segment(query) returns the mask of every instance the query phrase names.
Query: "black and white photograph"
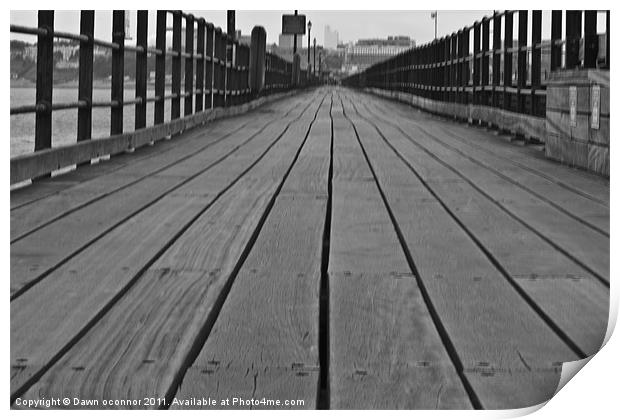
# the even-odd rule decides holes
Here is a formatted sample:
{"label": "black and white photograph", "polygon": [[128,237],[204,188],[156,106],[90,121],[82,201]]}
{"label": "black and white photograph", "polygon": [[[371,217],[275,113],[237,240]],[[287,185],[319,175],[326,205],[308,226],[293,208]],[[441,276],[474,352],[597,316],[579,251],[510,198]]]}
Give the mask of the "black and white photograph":
{"label": "black and white photograph", "polygon": [[[10,159],[10,219],[4,218],[10,241],[4,266],[11,284],[7,317],[10,360],[10,411],[25,410],[485,410],[523,415],[540,409],[573,383],[610,338],[617,318],[617,302],[611,293],[610,219],[610,15],[610,9],[577,10],[556,1],[534,5],[540,9],[462,10],[470,5],[455,3],[452,9],[425,10],[432,4],[408,4],[417,10],[393,10],[379,3],[329,10],[307,2],[258,10],[231,3],[204,3],[205,10],[166,10],[163,0],[146,9],[140,4],[72,3],[71,10],[51,2],[33,8],[9,3],[10,93],[5,162]],[[612,386],[600,380],[581,380],[592,393],[569,402],[578,408],[603,404],[592,396]]]}

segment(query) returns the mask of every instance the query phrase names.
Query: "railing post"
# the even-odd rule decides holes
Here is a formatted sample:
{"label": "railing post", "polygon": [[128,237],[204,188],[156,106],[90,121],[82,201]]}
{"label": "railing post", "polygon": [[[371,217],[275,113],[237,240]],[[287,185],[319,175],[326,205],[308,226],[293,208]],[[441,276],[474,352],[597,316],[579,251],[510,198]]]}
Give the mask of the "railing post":
{"label": "railing post", "polygon": [[166,50],[166,30],[167,12],[164,10],[157,10],[156,35],[156,47],[161,53],[155,57],[155,95],[157,98],[154,105],[154,125],[161,124],[164,122],[165,98],[165,72]]}
{"label": "railing post", "polygon": [[450,99],[451,73],[450,65],[451,55],[451,37],[447,36],[443,38],[444,51],[444,72],[443,95],[443,100],[447,103]]}
{"label": "railing post", "polygon": [[478,89],[480,85],[480,70],[481,66],[480,53],[480,40],[481,24],[477,20],[474,24],[474,35],[473,58],[473,66],[472,97],[473,104],[477,104],[481,101],[479,101],[480,94]]}
{"label": "railing post", "polygon": [[562,10],[552,10],[551,33],[551,48],[550,67],[550,71],[552,72],[557,69],[561,68],[561,46],[559,43],[562,38]]}
{"label": "railing post", "polygon": [[462,98],[461,96],[462,103],[469,103],[470,101],[468,89],[469,85],[470,73],[470,63],[469,59],[470,55],[469,53],[470,45],[469,47],[470,28],[464,28],[462,34],[462,40],[463,44],[462,53]]}
{"label": "railing post", "polygon": [[482,90],[480,98],[483,105],[490,105],[488,90],[486,89],[489,84],[489,75],[490,71],[489,66],[489,55],[488,55],[490,43],[490,19],[486,17],[482,19],[482,33],[481,56],[481,77],[480,86]]}
{"label": "railing post", "polygon": [[512,86],[512,50],[514,42],[513,39],[513,11],[506,11],[504,17],[505,17],[504,24],[504,91],[502,109],[511,110],[511,94],[509,90]]}
{"label": "railing post", "polygon": [[185,59],[185,89],[184,112],[185,117],[193,113],[193,86],[194,48],[194,19],[193,15],[189,15],[186,17],[185,38],[185,51],[188,55]]}
{"label": "railing post", "polygon": [[35,122],[35,151],[51,148],[52,142],[52,112],[51,108],[53,95],[53,71],[54,67],[53,52],[53,38],[52,33],[54,29],[54,11],[40,10],[38,13],[38,27],[48,30],[47,35],[37,35],[37,56],[36,103],[46,105],[46,112],[37,112]]}
{"label": "railing post", "polygon": [[92,102],[93,80],[93,56],[94,44],[93,44],[95,11],[91,10],[83,10],[80,15],[80,34],[87,36],[89,40],[80,42],[79,57],[79,74],[78,99],[87,103],[87,107],[82,107],[78,109],[77,137],[77,141],[90,139],[92,134]]}
{"label": "railing post", "polygon": [[568,70],[579,66],[580,63],[579,50],[581,38],[581,25],[582,11],[566,10],[566,51],[565,66]]}
{"label": "railing post", "polygon": [[111,97],[111,100],[116,104],[111,106],[111,124],[110,135],[121,134],[123,131],[123,112],[124,90],[124,51],[125,29],[125,11],[121,10],[114,10],[113,15],[112,42],[117,44],[119,48],[112,51]]}
{"label": "railing post", "polygon": [[518,89],[517,98],[517,112],[521,113],[525,112],[525,106],[526,94],[525,90],[527,82],[527,40],[528,18],[528,10],[521,10],[518,15],[519,19],[518,34],[518,50],[517,57],[518,61],[517,66],[517,85]]}
{"label": "railing post", "polygon": [[599,48],[599,45],[597,33],[597,10],[587,10],[583,13],[585,14],[584,37],[584,68],[596,68]]}
{"label": "railing post", "polygon": [[172,81],[171,92],[173,96],[171,100],[171,120],[178,119],[180,116],[180,106],[181,100],[180,96],[181,92],[181,42],[182,20],[182,15],[180,11],[175,11],[173,14],[173,26],[172,47],[174,54],[172,58]]}
{"label": "railing post", "polygon": [[606,11],[606,55],[605,64],[606,68],[610,68],[610,10]]}
{"label": "railing post", "polygon": [[198,27],[197,34],[197,54],[201,56],[196,63],[196,89],[197,91],[195,95],[195,110],[198,112],[203,110],[203,101],[205,93],[204,89],[205,69],[205,20],[201,18],[197,20]]}
{"label": "railing post", "polygon": [[135,80],[136,98],[140,97],[143,100],[135,105],[135,129],[146,128],[147,96],[147,59],[148,55],[147,51],[148,43],[148,10],[139,10],[137,13],[137,26],[136,45],[143,48],[143,52],[136,52],[136,65]]}
{"label": "railing post", "polygon": [[451,60],[450,71],[451,75],[450,84],[450,102],[456,102],[457,76],[458,68],[457,59],[458,55],[457,44],[457,34],[453,33],[450,38],[451,42]]}
{"label": "railing post", "polygon": [[214,65],[215,67],[214,58],[214,27],[212,23],[207,23],[206,42],[206,54],[209,58],[209,62],[206,66],[205,79],[205,87],[208,91],[208,94],[205,98],[205,109],[209,109],[213,108],[214,92],[213,94],[214,84]]}
{"label": "railing post", "polygon": [[463,78],[464,70],[463,72],[464,52],[464,42],[463,31],[459,30],[457,33],[457,44],[456,79],[457,90],[456,99],[456,103],[463,103]]}
{"label": "railing post", "polygon": [[501,16],[496,12],[493,16],[493,45],[492,82],[493,86],[492,95],[492,106],[497,107],[499,106],[499,89],[501,78],[501,28]]}
{"label": "railing post", "polygon": [[532,109],[531,111],[532,115],[538,115],[538,97],[536,91],[540,89],[541,85],[541,75],[542,37],[542,10],[534,10],[532,13],[532,38],[531,42],[532,48],[531,79],[532,96],[531,97]]}
{"label": "railing post", "polygon": [[213,88],[214,92],[213,99],[213,106],[218,107],[222,106],[222,86],[223,82],[222,71],[221,37],[222,33],[221,28],[218,27],[214,29],[214,61],[216,61],[216,67],[214,67],[214,84]]}

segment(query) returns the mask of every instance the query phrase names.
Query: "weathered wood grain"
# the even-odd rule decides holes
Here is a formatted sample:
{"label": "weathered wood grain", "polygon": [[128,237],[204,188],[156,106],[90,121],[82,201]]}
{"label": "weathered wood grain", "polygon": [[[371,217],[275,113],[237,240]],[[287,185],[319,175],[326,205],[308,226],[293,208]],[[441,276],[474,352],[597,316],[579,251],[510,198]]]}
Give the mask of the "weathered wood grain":
{"label": "weathered wood grain", "polygon": [[514,185],[542,200],[547,202],[559,210],[574,218],[576,222],[596,229],[601,233],[609,235],[609,207],[592,201],[585,197],[568,192],[549,180],[539,177],[534,174],[527,172],[505,160],[491,155],[484,156],[484,161],[475,156],[480,154],[479,149],[462,143],[458,144],[451,144],[450,137],[441,136],[437,131],[416,122],[416,126],[432,139],[449,148],[456,153],[465,157],[473,162],[486,168],[505,180],[512,181]]}
{"label": "weathered wood grain", "polygon": [[329,263],[330,317],[330,383],[331,408],[346,409],[382,408],[389,409],[471,408],[471,402],[441,341],[398,240],[395,230],[374,179],[350,124],[343,116],[341,104],[332,113],[334,120],[334,147],[333,200]]}
{"label": "weathered wood grain", "polygon": [[539,233],[579,261],[604,282],[609,282],[609,238],[602,234],[576,222],[571,218],[539,199],[524,191],[490,171],[484,169],[440,144],[436,142],[418,127],[408,125],[410,137],[408,145],[404,143],[400,150],[407,156],[421,149],[427,154],[426,159],[431,158],[443,163],[449,169],[475,186],[492,200],[502,206],[504,210],[528,225],[534,231]]}
{"label": "weathered wood grain", "polygon": [[[304,408],[315,408],[317,399],[318,387],[319,353],[318,346],[319,292],[323,227],[327,203],[327,174],[330,158],[329,101],[324,101],[297,161],[283,185],[270,213],[236,279],[209,336],[180,387],[177,397],[184,399],[201,396],[204,392],[220,400],[240,391],[245,397],[252,388],[251,397],[279,398],[283,395],[306,401]],[[280,394],[273,393],[287,385],[290,390]],[[210,375],[215,361],[217,369],[214,376]],[[273,381],[277,388],[265,383],[266,379]],[[208,374],[199,375],[199,370]]]}
{"label": "weathered wood grain", "polygon": [[[283,131],[287,123],[293,120],[292,116],[270,126],[255,136],[249,133],[248,137],[236,136],[226,142],[221,142],[189,158],[194,164],[185,168],[184,162],[179,165],[182,169],[173,166],[158,173],[144,178],[141,181],[80,209],[36,231],[11,245],[11,293],[16,292],[44,275],[92,241],[132,215],[153,204],[164,195],[173,191],[188,181],[196,183],[192,177],[198,177],[215,164],[224,164],[226,158],[239,151],[239,147],[244,149],[239,155],[245,156],[245,143],[251,140],[248,149],[248,156],[256,156],[258,150],[264,147]],[[55,247],[50,247],[49,243],[55,243],[61,234],[64,240]],[[113,176],[121,176],[118,172]]]}
{"label": "weathered wood grain", "polygon": [[[513,370],[524,369],[526,365],[533,369],[549,367],[558,362],[576,359],[576,355],[566,346],[513,289],[474,243],[450,217],[431,194],[420,187],[420,183],[402,161],[394,158],[387,160],[375,150],[387,147],[369,125],[362,120],[354,119],[364,145],[376,170],[379,181],[384,187],[385,194],[432,303],[447,333],[464,368],[481,364],[496,370]],[[545,386],[541,386],[531,377],[526,375],[516,378],[504,378],[502,386],[516,392],[525,387],[530,387],[534,396],[547,395],[549,391]],[[479,388],[472,386],[482,405],[503,398],[491,388]],[[391,173],[391,177],[401,177],[411,184],[411,188],[398,187],[394,188],[384,183],[384,173]],[[347,114],[354,114],[353,108],[347,107]],[[507,405],[511,403],[506,400],[502,400]]]}
{"label": "weathered wood grain", "polygon": [[[606,332],[609,290],[584,270],[504,212],[491,201],[466,182],[444,182],[436,176],[425,180],[453,213],[472,233],[549,317],[588,355],[598,351]],[[399,131],[386,124],[379,123],[381,130],[398,150],[402,150],[412,165],[422,174],[430,172],[452,175],[448,169],[431,159],[421,150],[410,149],[409,143]],[[535,287],[524,280],[530,278],[530,283],[536,281]],[[555,277],[556,281],[544,281]]]}
{"label": "weathered wood grain", "polygon": [[[211,312],[227,283],[286,170],[283,165],[279,174],[272,172],[275,164],[282,160],[290,163],[302,140],[292,130],[290,136],[281,137],[278,147],[272,147],[263,158],[192,223],[148,268],[137,282],[110,311],[71,348],[25,395],[73,395],[85,398],[123,397],[151,395],[163,396],[168,393],[196,342],[201,340],[202,329],[212,316]],[[20,329],[20,348],[38,352],[40,359],[49,359],[84,323],[99,305],[91,303],[106,301],[105,293],[119,292],[109,285],[113,278],[102,274],[86,279],[86,283],[96,282],[96,289],[89,283],[88,306],[83,304],[85,288],[80,293],[62,294],[46,305],[53,311],[65,307],[73,308],[62,324],[54,327],[37,324],[48,333],[38,335],[37,343],[24,343],[31,339]],[[146,266],[144,262],[124,259],[116,255],[114,259],[130,265],[130,269]],[[126,239],[116,252],[127,252],[126,248],[134,245]],[[46,281],[45,286],[57,293],[58,286]],[[74,366],[83,366],[83,373],[76,376]],[[141,230],[124,228],[124,232],[135,234]],[[206,174],[201,180],[195,179],[196,185],[207,180]],[[93,373],[104,380],[92,381]],[[188,184],[187,192],[195,191],[195,187]],[[68,298],[76,302],[72,305],[66,305]],[[11,348],[15,357],[22,353]],[[187,196],[173,198],[184,201]],[[21,298],[31,298],[31,292]],[[148,249],[162,249],[152,245]],[[156,214],[167,209],[159,208]],[[239,167],[239,174],[246,168]],[[186,224],[191,218],[185,217]]]}
{"label": "weathered wood grain", "polygon": [[[175,147],[171,145],[164,152],[134,161],[132,165],[123,165],[115,171],[87,182],[80,183],[74,187],[46,198],[29,206],[22,207],[11,212],[11,239],[13,240],[58,218],[79,207],[92,203],[98,199],[127,187],[136,182],[163,171],[167,174],[175,174],[172,168],[179,167],[188,169],[179,175],[185,175],[194,173],[205,166],[201,160],[208,152],[210,148],[223,141],[225,149],[230,144],[241,144],[237,140],[243,140],[259,133],[267,126],[274,123],[278,118],[270,119],[266,121],[258,120],[252,120],[246,115],[246,121],[237,129],[233,123],[223,124],[216,130],[194,131],[191,136],[183,135],[182,143],[178,143],[178,138],[168,143],[173,143]],[[305,102],[309,99],[305,95],[296,101],[286,101],[291,108],[285,109],[279,117],[284,118],[295,109],[295,105]],[[197,158],[199,163],[197,168],[191,165]],[[234,135],[233,139],[229,142],[225,139]],[[70,177],[76,176],[71,173],[65,176]],[[210,152],[217,157],[217,151]]]}

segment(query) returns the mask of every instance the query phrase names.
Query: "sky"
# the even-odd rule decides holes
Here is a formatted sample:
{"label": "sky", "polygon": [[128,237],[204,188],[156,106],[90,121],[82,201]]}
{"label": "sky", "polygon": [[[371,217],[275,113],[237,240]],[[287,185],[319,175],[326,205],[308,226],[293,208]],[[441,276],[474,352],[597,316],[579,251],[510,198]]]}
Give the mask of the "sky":
{"label": "sky", "polygon": [[[325,11],[315,10],[299,10],[299,14],[305,14],[307,20],[312,21],[312,38],[316,37],[318,46],[323,44],[325,24],[338,31],[341,42],[354,41],[365,38],[385,38],[389,35],[408,35],[419,45],[431,41],[434,36],[434,23],[430,16],[432,11],[396,11],[348,10],[344,11],[330,10]],[[268,43],[278,43],[278,35],[281,31],[281,16],[294,11],[270,10],[249,11],[239,9],[236,13],[236,29],[241,30],[243,34],[250,34],[253,27],[258,24],[266,29]],[[440,11],[438,13],[438,36],[440,37],[472,24],[486,15],[491,16],[492,10]],[[79,33],[79,11],[56,11],[55,26],[56,30]],[[96,11],[95,37],[106,40],[111,40],[111,11]],[[185,10],[197,17],[203,17],[208,21],[226,30],[226,10]],[[10,13],[11,24],[30,26],[37,26],[37,11],[14,11]],[[154,31],[156,19],[156,11],[149,11],[149,41],[154,44]],[[11,33],[11,39],[20,39],[30,42],[35,42],[37,37]],[[135,31],[136,11],[130,11],[131,31]],[[171,27],[171,15],[167,24]],[[302,44],[306,45],[307,41],[305,37]]]}

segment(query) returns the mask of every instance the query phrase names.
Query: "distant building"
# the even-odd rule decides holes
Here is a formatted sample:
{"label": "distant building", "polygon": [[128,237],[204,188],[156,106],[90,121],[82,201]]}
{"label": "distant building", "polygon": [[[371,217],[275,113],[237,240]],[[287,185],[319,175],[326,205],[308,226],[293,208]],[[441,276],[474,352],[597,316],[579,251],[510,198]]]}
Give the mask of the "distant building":
{"label": "distant building", "polygon": [[[279,37],[278,47],[281,49],[292,50],[294,45],[294,40],[293,35],[287,34],[280,34]],[[298,50],[299,48],[303,47],[303,35],[297,35],[297,46]]]}
{"label": "distant building", "polygon": [[355,44],[349,43],[344,50],[345,56],[342,71],[346,73],[353,73],[358,71],[362,71],[374,64],[411,48],[415,47],[415,41],[406,36],[390,36],[386,39],[364,39],[358,40]]}
{"label": "distant building", "polygon": [[326,25],[324,31],[324,47],[327,49],[336,49],[339,43],[339,35],[337,31],[332,31],[329,25]]}

